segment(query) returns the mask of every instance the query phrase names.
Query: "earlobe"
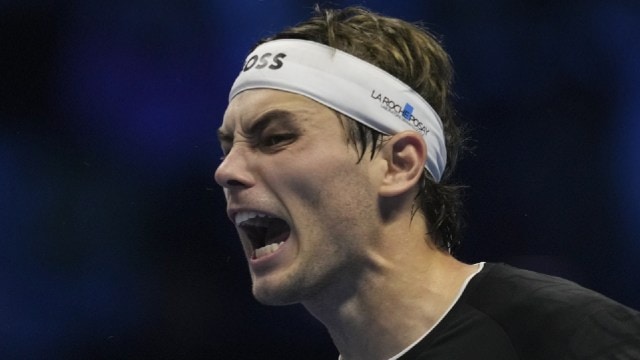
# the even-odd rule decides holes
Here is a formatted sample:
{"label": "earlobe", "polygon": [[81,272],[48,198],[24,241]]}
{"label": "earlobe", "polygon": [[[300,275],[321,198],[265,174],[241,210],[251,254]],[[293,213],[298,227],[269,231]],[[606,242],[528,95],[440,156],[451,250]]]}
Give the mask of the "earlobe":
{"label": "earlobe", "polygon": [[387,163],[387,167],[380,188],[380,195],[386,197],[396,196],[410,191],[420,179],[422,175],[427,156],[427,150],[426,145],[423,139],[418,133],[410,131],[406,131],[394,135],[386,142],[382,150],[383,155],[386,159]]}

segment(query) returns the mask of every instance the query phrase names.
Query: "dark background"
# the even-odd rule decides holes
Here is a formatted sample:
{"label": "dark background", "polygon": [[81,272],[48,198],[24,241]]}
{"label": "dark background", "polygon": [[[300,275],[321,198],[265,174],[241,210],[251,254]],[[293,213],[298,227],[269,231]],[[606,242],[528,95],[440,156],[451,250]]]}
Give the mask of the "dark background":
{"label": "dark background", "polygon": [[[334,359],[338,356],[323,328],[300,307],[263,307],[252,300],[246,264],[231,226],[224,215],[225,201],[212,176],[220,155],[214,135],[226,106],[227,92],[252,42],[309,16],[313,1],[57,1],[26,1],[0,1],[0,358],[5,359],[218,359]],[[473,126],[476,149],[459,167],[458,180],[469,185],[467,208],[469,225],[459,256],[466,261],[500,261],[569,278],[635,308],[640,308],[640,240],[637,234],[640,209],[640,1],[468,1],[437,0],[431,1],[361,1],[376,11],[413,21],[421,21],[441,36],[455,63],[459,116]],[[353,2],[337,1],[332,5],[343,6]]]}

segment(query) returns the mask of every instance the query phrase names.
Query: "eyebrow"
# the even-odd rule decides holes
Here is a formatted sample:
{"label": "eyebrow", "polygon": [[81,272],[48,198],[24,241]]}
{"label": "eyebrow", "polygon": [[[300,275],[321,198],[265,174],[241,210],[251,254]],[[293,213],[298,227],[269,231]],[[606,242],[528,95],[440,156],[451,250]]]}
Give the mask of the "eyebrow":
{"label": "eyebrow", "polygon": [[[250,135],[258,133],[264,130],[272,122],[276,120],[283,120],[286,122],[290,122],[294,118],[294,114],[289,111],[278,109],[274,109],[266,112],[262,114],[254,121],[250,125],[246,131],[245,131],[247,135]],[[234,138],[233,134],[225,131],[222,127],[217,130],[217,137],[220,142],[232,143]]]}

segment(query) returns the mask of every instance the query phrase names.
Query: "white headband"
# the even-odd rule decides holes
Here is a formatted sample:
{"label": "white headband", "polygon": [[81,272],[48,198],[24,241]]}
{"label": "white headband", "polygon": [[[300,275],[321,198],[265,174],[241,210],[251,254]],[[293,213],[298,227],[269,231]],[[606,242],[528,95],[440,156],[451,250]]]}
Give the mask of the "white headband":
{"label": "white headband", "polygon": [[439,183],[446,164],[446,150],[442,124],[440,118],[430,105],[417,93],[407,85],[385,71],[369,63],[347,53],[325,45],[307,40],[287,39],[280,39],[264,43],[256,48],[248,57],[242,70],[232,86],[229,96],[229,101],[240,92],[248,89],[263,88],[277,89],[304,95],[353,119],[380,132],[390,135],[407,130],[417,131],[422,134],[428,149],[425,167]]}

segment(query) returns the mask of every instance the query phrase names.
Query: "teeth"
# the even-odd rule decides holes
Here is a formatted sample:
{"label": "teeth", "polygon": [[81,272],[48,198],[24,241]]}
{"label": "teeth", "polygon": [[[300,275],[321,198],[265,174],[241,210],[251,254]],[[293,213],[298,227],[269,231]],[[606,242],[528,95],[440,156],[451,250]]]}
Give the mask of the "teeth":
{"label": "teeth", "polygon": [[253,211],[244,211],[237,213],[234,220],[235,220],[235,224],[238,225],[250,219],[257,218],[269,218],[270,216],[265,214]]}
{"label": "teeth", "polygon": [[275,244],[270,244],[255,250],[255,258],[257,259],[273,253],[278,250],[278,248],[285,242],[282,242]]}

